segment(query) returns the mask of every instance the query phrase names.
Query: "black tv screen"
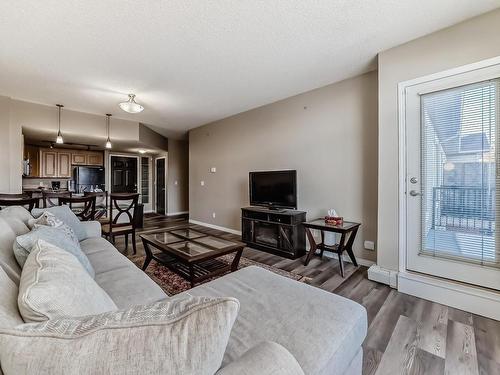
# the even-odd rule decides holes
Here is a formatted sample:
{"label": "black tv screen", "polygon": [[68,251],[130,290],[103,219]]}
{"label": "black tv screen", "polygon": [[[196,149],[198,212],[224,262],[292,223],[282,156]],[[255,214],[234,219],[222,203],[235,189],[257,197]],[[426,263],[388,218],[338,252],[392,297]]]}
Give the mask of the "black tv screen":
{"label": "black tv screen", "polygon": [[283,208],[288,208],[297,209],[297,197],[296,174],[296,170],[285,170],[282,171],[249,172],[250,204],[256,206],[263,206]]}

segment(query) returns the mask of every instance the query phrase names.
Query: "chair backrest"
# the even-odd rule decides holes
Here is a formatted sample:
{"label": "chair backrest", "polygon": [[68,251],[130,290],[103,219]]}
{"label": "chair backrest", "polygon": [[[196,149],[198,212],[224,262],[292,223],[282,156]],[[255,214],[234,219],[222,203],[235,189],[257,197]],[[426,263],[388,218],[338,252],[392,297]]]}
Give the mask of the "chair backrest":
{"label": "chair backrest", "polygon": [[39,199],[37,198],[30,198],[26,196],[10,197],[5,197],[5,193],[3,196],[4,197],[0,197],[0,210],[2,208],[1,207],[14,206],[22,206],[26,208],[30,211],[34,208],[38,208],[39,206]]}
{"label": "chair backrest", "polygon": [[95,219],[95,206],[96,198],[95,196],[79,197],[70,197],[59,197],[59,205],[69,205],[70,208],[81,221],[90,221]]}
{"label": "chair backrest", "polygon": [[62,198],[68,198],[72,196],[72,192],[60,192],[46,191],[42,191],[43,201],[43,208],[53,207],[59,205],[59,199]]}
{"label": "chair backrest", "polygon": [[94,196],[96,199],[96,204],[95,202],[96,210],[94,220],[97,220],[106,215],[107,215],[108,207],[108,193],[107,191],[99,192],[89,192],[85,191],[84,194],[85,197],[90,196]]}
{"label": "chair backrest", "polygon": [[[134,229],[136,226],[137,204],[138,205],[139,193],[112,193],[110,196],[110,209],[109,222],[111,227],[114,226],[132,225]],[[118,223],[119,218],[123,215],[128,218],[127,222]],[[116,214],[112,214],[114,210],[116,210]]]}

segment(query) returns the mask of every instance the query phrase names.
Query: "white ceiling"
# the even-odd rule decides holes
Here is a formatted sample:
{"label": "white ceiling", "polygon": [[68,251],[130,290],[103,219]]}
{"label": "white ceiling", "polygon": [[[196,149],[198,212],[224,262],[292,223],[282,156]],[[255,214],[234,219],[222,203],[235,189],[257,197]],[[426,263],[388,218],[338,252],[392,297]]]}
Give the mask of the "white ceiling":
{"label": "white ceiling", "polygon": [[[62,103],[70,109],[99,114],[111,112],[116,117],[148,123],[165,135],[180,134],[188,129],[374,69],[378,52],[499,7],[500,0],[256,0],[249,1],[203,0],[105,0],[66,1],[54,0],[17,0],[0,2],[0,95],[46,104]],[[137,93],[137,101],[146,107],[142,114],[129,115],[119,110],[117,103],[126,99],[128,92]]]}

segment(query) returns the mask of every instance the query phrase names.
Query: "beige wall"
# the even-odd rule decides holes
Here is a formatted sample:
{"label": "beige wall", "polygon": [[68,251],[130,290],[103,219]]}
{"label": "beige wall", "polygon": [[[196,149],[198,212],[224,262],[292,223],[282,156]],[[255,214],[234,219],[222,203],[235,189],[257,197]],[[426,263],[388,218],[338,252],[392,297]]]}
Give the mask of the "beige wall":
{"label": "beige wall", "polygon": [[381,267],[398,270],[398,111],[397,86],[399,82],[438,72],[500,55],[500,9],[410,42],[379,54],[378,62],[379,66],[379,141],[378,212],[378,257],[377,262]]}
{"label": "beige wall", "polygon": [[[189,202],[190,218],[196,220],[238,230],[240,229],[240,208],[248,205],[248,175],[249,171],[281,169],[296,169],[298,173],[298,208],[307,212],[309,219],[325,215],[327,209],[333,207],[347,219],[363,222],[355,246],[356,255],[366,259],[375,260],[375,252],[362,250],[363,240],[376,240],[377,216],[377,72],[367,74],[318,89],[243,113],[190,131],[189,138]],[[217,173],[209,173],[211,167],[217,167]],[[211,218],[214,211],[217,218]],[[205,186],[199,184],[203,179]]]}
{"label": "beige wall", "polygon": [[0,193],[20,193],[22,188],[22,134],[21,127],[13,120],[12,99],[0,95],[0,177]]}
{"label": "beige wall", "polygon": [[182,212],[187,212],[189,209],[189,205],[188,201],[189,195],[188,189],[189,183],[189,175],[188,171],[189,165],[188,142],[183,140],[178,140],[168,139],[168,146],[167,169],[167,210],[168,214],[172,214]]}

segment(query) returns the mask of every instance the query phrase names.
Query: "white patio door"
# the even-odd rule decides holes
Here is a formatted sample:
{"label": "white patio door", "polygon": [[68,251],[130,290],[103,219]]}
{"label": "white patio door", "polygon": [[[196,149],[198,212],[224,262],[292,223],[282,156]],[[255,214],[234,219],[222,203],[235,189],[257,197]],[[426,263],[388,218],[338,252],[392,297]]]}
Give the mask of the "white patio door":
{"label": "white patio door", "polygon": [[497,215],[496,195],[500,187],[499,172],[500,166],[496,143],[498,137],[500,113],[499,108],[500,70],[498,65],[465,73],[432,80],[405,87],[406,179],[405,183],[406,217],[406,269],[439,277],[500,290],[500,260],[499,243],[496,226],[500,211]]}

